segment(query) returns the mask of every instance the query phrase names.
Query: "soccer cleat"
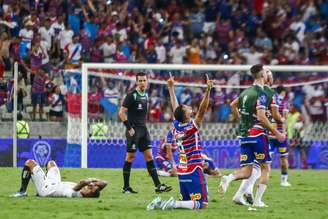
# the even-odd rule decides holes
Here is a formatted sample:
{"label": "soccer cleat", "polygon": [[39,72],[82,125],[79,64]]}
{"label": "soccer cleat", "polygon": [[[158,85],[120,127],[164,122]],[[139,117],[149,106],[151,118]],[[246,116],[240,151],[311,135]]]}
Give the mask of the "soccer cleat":
{"label": "soccer cleat", "polygon": [[236,196],[233,197],[233,202],[236,204],[240,205],[249,206],[250,204],[246,202],[244,198],[241,196],[238,197]]}
{"label": "soccer cleat", "polygon": [[159,197],[156,197],[153,201],[148,204],[146,209],[149,211],[149,210],[160,209],[162,207],[163,203],[162,199],[160,198],[162,197],[157,196]]}
{"label": "soccer cleat", "polygon": [[123,188],[122,193],[129,194],[137,194],[138,192],[133,190],[131,187],[125,187],[127,188]]}
{"label": "soccer cleat", "polygon": [[253,205],[253,207],[265,208],[270,207],[263,202],[261,201],[258,202],[255,202]]}
{"label": "soccer cleat", "polygon": [[171,198],[169,199],[163,203],[162,208],[162,210],[172,210],[175,206],[176,201],[175,201],[173,197],[169,197]]}
{"label": "soccer cleat", "polygon": [[225,194],[229,186],[228,177],[229,176],[222,176],[218,191],[220,194]]}
{"label": "soccer cleat", "polygon": [[253,195],[249,193],[245,193],[247,194],[244,194],[244,199],[245,197],[246,202],[252,205],[253,205],[254,201]]}
{"label": "soccer cleat", "polygon": [[155,192],[157,193],[168,192],[172,190],[172,187],[164,184],[160,184],[156,187]]}
{"label": "soccer cleat", "polygon": [[27,195],[27,191],[23,192],[21,192],[19,191],[9,196],[12,197],[17,198],[22,197],[26,197]]}
{"label": "soccer cleat", "polygon": [[289,182],[285,181],[286,182],[281,182],[281,184],[279,184],[283,187],[290,187],[291,185]]}

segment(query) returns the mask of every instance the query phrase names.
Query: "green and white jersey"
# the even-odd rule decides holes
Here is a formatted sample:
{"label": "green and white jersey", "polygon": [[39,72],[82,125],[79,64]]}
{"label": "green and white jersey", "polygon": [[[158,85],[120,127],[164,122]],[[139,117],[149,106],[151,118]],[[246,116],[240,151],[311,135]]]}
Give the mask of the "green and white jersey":
{"label": "green and white jersey", "polygon": [[263,88],[258,85],[253,85],[245,90],[241,93],[238,100],[239,104],[240,115],[241,115],[239,130],[239,136],[242,137],[256,136],[260,134],[264,134],[265,130],[257,119],[256,113],[257,109],[266,109],[268,100],[267,95]]}

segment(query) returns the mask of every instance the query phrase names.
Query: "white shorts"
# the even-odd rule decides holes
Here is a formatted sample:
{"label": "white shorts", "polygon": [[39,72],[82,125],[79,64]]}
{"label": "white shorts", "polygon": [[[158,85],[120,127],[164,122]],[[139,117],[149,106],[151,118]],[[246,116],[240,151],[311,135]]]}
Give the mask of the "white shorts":
{"label": "white shorts", "polygon": [[59,169],[56,165],[56,167],[49,168],[51,169],[45,174],[42,168],[38,165],[34,167],[32,172],[32,176],[31,176],[35,186],[38,195],[42,197],[51,195],[56,190],[57,186],[61,181],[61,177]]}

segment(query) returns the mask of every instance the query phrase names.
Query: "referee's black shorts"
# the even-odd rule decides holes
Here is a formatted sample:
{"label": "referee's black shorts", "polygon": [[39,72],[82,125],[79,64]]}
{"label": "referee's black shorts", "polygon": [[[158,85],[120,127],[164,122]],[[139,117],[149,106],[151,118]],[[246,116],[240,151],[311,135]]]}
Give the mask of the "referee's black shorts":
{"label": "referee's black shorts", "polygon": [[126,151],[132,153],[137,151],[137,149],[141,152],[143,152],[147,150],[152,148],[152,146],[149,133],[146,126],[136,126],[138,127],[133,127],[135,131],[135,132],[134,136],[131,137],[127,130],[126,133],[127,143],[127,147]]}

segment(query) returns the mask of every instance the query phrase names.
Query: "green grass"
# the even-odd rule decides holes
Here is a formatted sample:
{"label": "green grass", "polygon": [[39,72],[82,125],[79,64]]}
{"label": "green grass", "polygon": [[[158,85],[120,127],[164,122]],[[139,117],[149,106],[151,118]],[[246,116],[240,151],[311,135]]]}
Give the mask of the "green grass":
{"label": "green grass", "polygon": [[[294,185],[290,188],[283,188],[279,186],[280,176],[277,170],[273,171],[270,181],[270,185],[265,193],[264,200],[271,207],[264,209],[259,209],[255,212],[248,211],[246,207],[234,205],[231,200],[234,193],[239,185],[239,182],[233,182],[227,193],[224,197],[218,195],[217,190],[218,182],[218,178],[208,178],[209,194],[209,209],[196,211],[188,210],[160,211],[162,210],[147,212],[145,209],[146,205],[156,196],[151,179],[147,174],[145,170],[132,170],[131,184],[140,193],[136,195],[128,194],[122,194],[121,189],[122,183],[121,170],[105,169],[61,169],[62,177],[63,181],[77,181],[82,178],[92,177],[96,177],[107,180],[110,184],[105,189],[99,199],[76,199],[54,198],[41,198],[32,196],[35,192],[32,182],[29,187],[29,197],[23,198],[9,198],[8,195],[17,190],[20,185],[20,176],[21,170],[14,168],[0,168],[1,185],[0,190],[0,219],[11,218],[17,219],[24,218],[119,218],[130,218],[137,219],[150,218],[154,219],[165,218],[217,218],[221,219],[230,218],[259,218],[263,219],[308,218],[328,219],[328,213],[327,206],[328,200],[328,171],[318,171],[306,170],[308,171],[294,170],[290,171],[290,182]],[[162,181],[174,187],[173,191],[167,194],[162,195],[162,198],[168,198],[171,196],[178,197],[179,193],[178,182],[177,178],[161,178]],[[225,170],[224,173],[232,172],[230,170]]]}

